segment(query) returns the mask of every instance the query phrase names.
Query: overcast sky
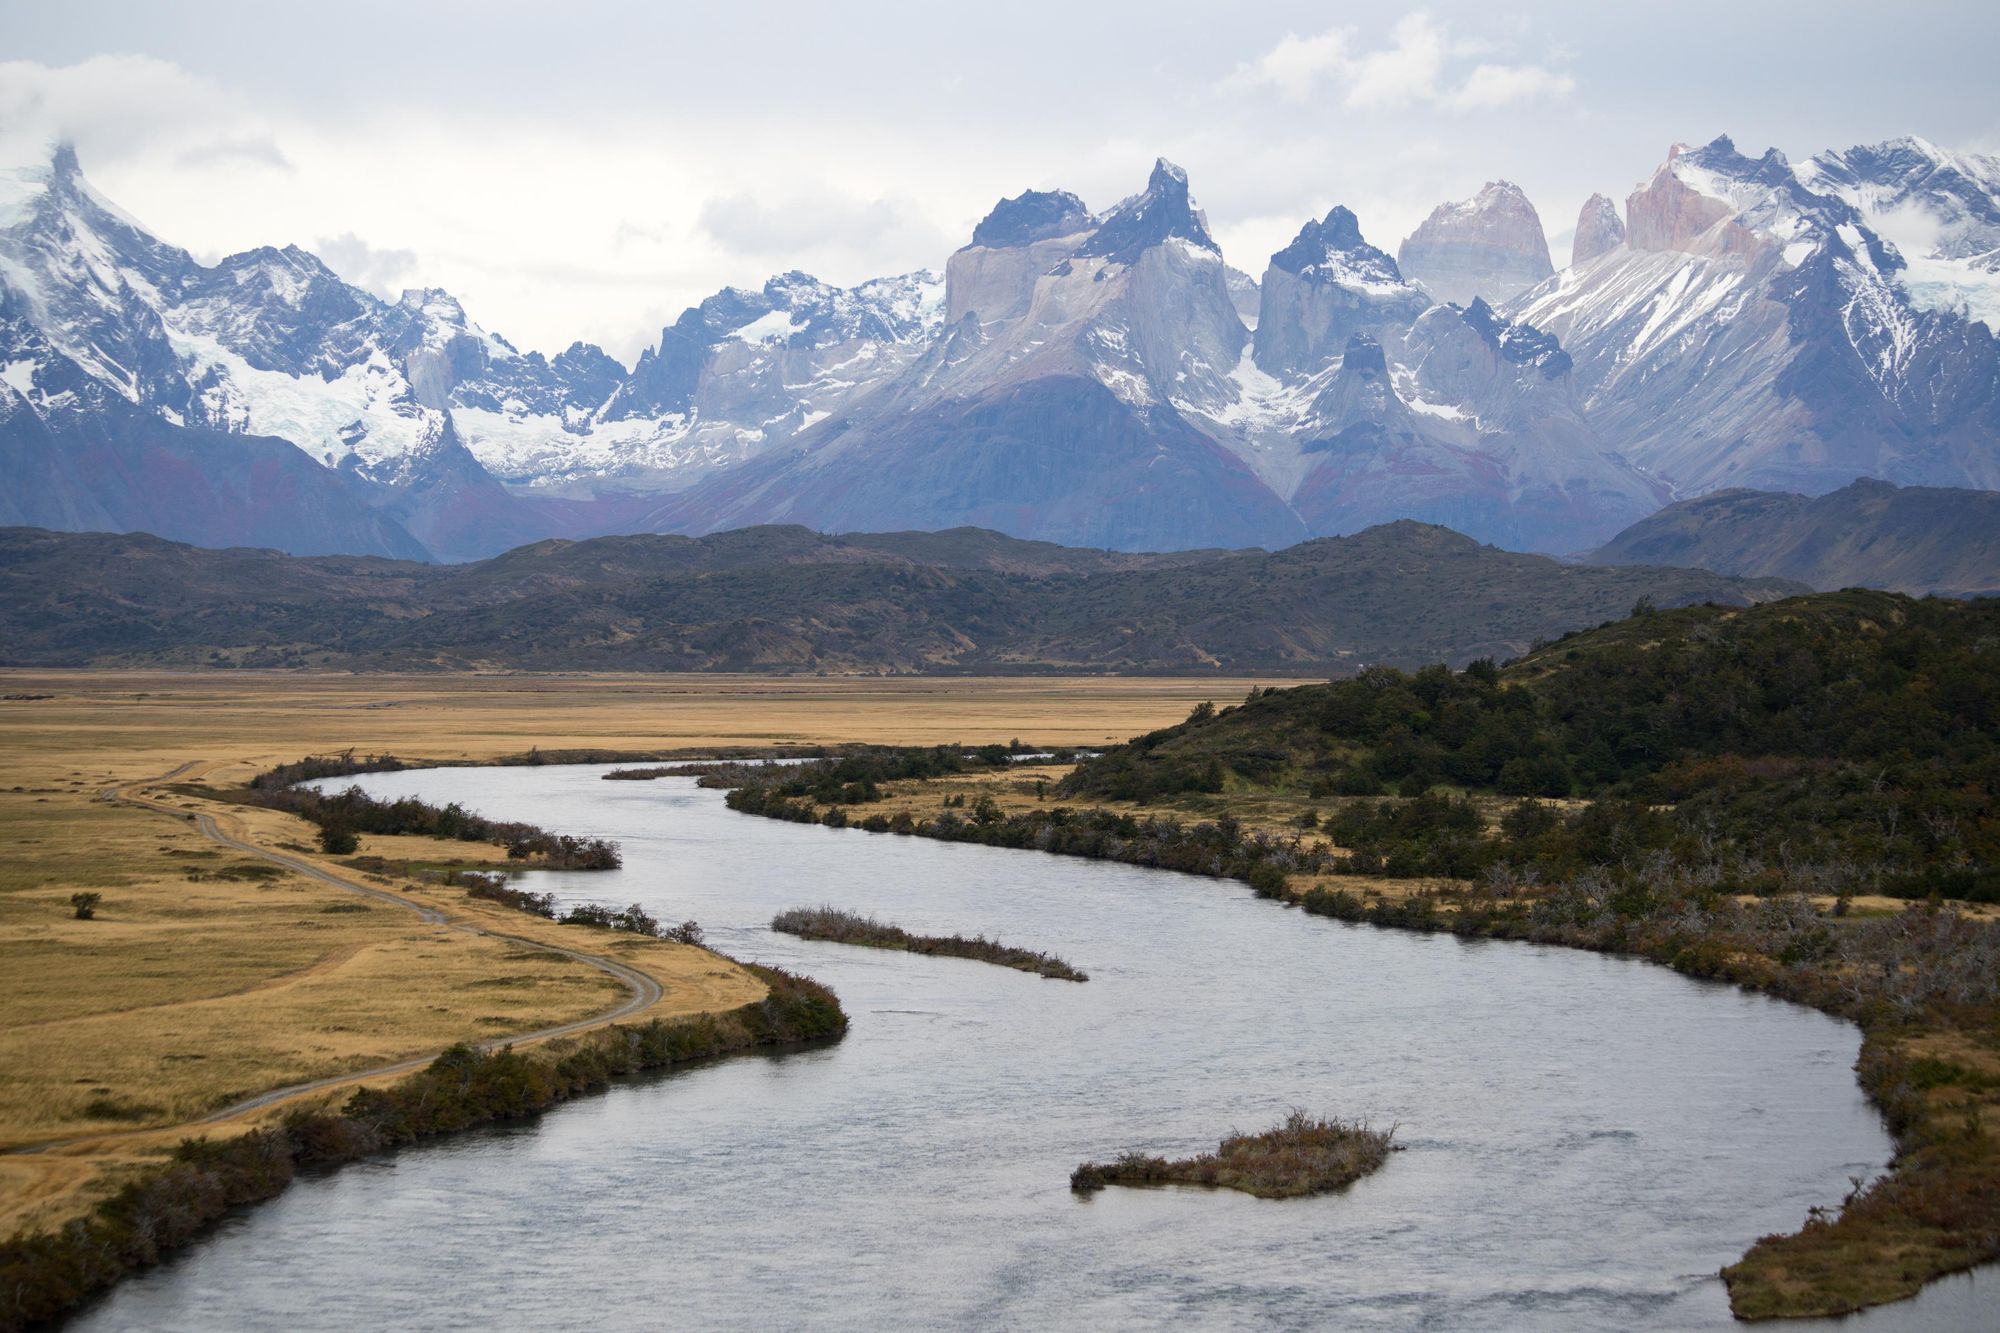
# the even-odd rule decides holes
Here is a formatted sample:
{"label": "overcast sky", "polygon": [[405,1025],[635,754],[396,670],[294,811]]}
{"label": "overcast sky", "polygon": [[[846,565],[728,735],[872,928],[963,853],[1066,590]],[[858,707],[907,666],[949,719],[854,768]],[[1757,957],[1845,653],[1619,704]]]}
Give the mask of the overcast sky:
{"label": "overcast sky", "polygon": [[1099,209],[1140,188],[1156,155],[1182,163],[1230,262],[1257,274],[1307,217],[1346,202],[1370,239],[1390,250],[1440,200],[1465,197],[1493,177],[1518,181],[1538,206],[1561,262],[1580,202],[1597,189],[1622,200],[1674,143],[1728,134],[1753,155],[1773,143],[1796,157],[1910,132],[1959,150],[2000,151],[2000,4],[1688,1],[1674,5],[1437,3],[1418,10],[1342,4],[1010,0],[969,11],[943,3],[718,4],[377,0],[324,4],[0,0],[0,128],[71,137],[92,182],[157,232],[206,259],[267,242],[312,247],[347,278],[387,294],[418,284],[449,288],[484,326],[551,353],[582,337],[628,360],[683,308],[724,284],[751,285],[793,266],[840,284],[942,263],[996,199],[1028,187],[1073,189]]}

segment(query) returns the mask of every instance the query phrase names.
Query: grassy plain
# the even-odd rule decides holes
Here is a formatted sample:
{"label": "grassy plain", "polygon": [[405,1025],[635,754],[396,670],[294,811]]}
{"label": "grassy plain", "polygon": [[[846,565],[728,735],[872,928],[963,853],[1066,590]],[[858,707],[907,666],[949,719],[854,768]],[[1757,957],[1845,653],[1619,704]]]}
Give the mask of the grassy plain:
{"label": "grassy plain", "polygon": [[[455,927],[463,924],[618,958],[658,979],[666,995],[649,1017],[728,1009],[757,998],[763,984],[708,952],[548,923],[394,877],[369,879],[316,855],[310,825],[278,813],[202,799],[277,763],[348,748],[432,760],[491,760],[533,750],[655,752],[860,742],[1104,744],[1180,719],[1199,700],[1240,698],[1251,682],[1141,679],[918,679],[641,676],[390,676],[0,671],[0,801],[0,1149],[59,1142],[37,1155],[0,1155],[0,1236],[62,1222],[173,1145],[191,1121],[252,1094],[479,1040],[539,1029],[608,1010],[624,988],[581,962]],[[102,788],[166,774],[192,760],[199,767],[154,795],[211,814],[235,835],[446,911],[443,927],[214,844],[185,819],[99,800]],[[365,839],[360,854],[417,862],[502,860],[499,848],[407,838]],[[86,890],[104,896],[94,920],[73,919],[69,896]],[[277,1113],[267,1108],[230,1123],[259,1124]]]}

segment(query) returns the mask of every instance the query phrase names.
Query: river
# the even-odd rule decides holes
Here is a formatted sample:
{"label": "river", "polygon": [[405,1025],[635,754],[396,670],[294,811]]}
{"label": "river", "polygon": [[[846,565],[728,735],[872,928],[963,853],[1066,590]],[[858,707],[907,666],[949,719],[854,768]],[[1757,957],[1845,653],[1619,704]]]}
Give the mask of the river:
{"label": "river", "polygon": [[[358,785],[623,842],[623,871],[528,876],[565,899],[642,904],[663,920],[697,919],[722,951],[803,971],[835,987],[853,1020],[846,1040],[821,1050],[740,1058],[629,1082],[524,1125],[468,1135],[307,1179],[164,1267],[128,1281],[77,1323],[88,1330],[839,1328],[1701,1328],[1730,1324],[1717,1270],[1763,1233],[1789,1229],[1885,1163],[1892,1146],[1852,1075],[1859,1033],[1822,1014],[1638,962],[1559,948],[1430,936],[1317,919],[1253,898],[1242,885],[1118,865],[747,818],[686,779],[605,783],[602,766],[433,770],[367,776]],[[1396,1127],[1402,1153],[1344,1193],[1294,1202],[1182,1189],[1070,1194],[1070,1168],[1131,1146],[1170,1155],[1207,1150],[1228,1130],[1266,1128],[1292,1106]],[[927,933],[978,932],[1061,956],[1091,974],[1081,986],[981,964],[802,941],[767,930],[777,909],[826,902]]]}

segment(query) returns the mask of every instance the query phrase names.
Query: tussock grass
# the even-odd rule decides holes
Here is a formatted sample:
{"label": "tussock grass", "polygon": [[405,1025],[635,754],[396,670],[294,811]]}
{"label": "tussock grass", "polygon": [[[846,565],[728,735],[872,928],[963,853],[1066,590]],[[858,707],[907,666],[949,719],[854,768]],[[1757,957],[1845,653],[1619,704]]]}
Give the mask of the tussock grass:
{"label": "tussock grass", "polygon": [[1080,1165],[1071,1175],[1071,1188],[1086,1195],[1112,1184],[1133,1185],[1183,1184],[1234,1189],[1264,1198],[1293,1198],[1335,1191],[1382,1167],[1393,1148],[1394,1127],[1378,1132],[1363,1122],[1313,1116],[1295,1107],[1278,1126],[1258,1134],[1234,1134],[1221,1140],[1216,1152],[1175,1161],[1131,1151],[1108,1163]]}
{"label": "tussock grass", "polygon": [[779,913],[771,922],[774,930],[806,938],[929,955],[968,958],[1037,974],[1047,978],[1079,982],[1088,981],[1088,975],[1053,955],[999,944],[982,936],[923,936],[830,906],[798,908]]}

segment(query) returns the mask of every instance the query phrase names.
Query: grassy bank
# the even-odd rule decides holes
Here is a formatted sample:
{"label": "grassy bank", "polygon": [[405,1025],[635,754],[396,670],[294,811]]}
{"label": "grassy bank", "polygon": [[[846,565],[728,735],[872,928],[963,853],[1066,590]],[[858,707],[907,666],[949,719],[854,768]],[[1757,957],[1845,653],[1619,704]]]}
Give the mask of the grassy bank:
{"label": "grassy bank", "polygon": [[324,1170],[384,1150],[487,1124],[531,1117],[563,1102],[603,1090],[617,1077],[750,1049],[832,1039],[844,1034],[848,1020],[830,989],[777,968],[749,967],[770,989],[765,999],[728,1012],[609,1028],[528,1053],[454,1046],[422,1072],[388,1087],[355,1090],[338,1110],[316,1109],[292,1113],[280,1125],[226,1140],[191,1139],[181,1143],[170,1162],[127,1184],[92,1213],[52,1233],[16,1239],[0,1246],[0,1330],[22,1330],[65,1317],[134,1269],[148,1267],[211,1230],[231,1208],[275,1197],[300,1170]]}
{"label": "grassy bank", "polygon": [[1235,1189],[1264,1198],[1289,1198],[1331,1192],[1381,1168],[1391,1151],[1394,1129],[1376,1132],[1363,1123],[1313,1117],[1295,1108],[1280,1125],[1259,1134],[1235,1134],[1222,1139],[1216,1152],[1173,1161],[1131,1151],[1108,1163],[1080,1165],[1071,1175],[1071,1188],[1086,1195],[1113,1184],[1144,1185],[1181,1184]]}
{"label": "grassy bank", "polygon": [[1004,945],[981,937],[915,935],[899,927],[827,906],[815,908],[798,908],[779,913],[771,923],[772,929],[805,938],[928,955],[971,959],[1040,975],[1046,978],[1079,982],[1088,981],[1088,975],[1053,955]]}

